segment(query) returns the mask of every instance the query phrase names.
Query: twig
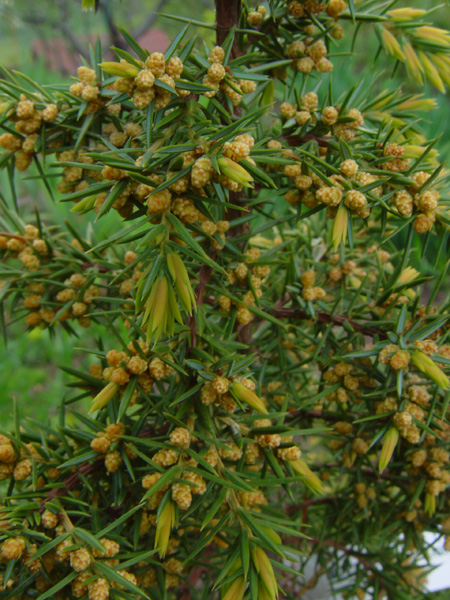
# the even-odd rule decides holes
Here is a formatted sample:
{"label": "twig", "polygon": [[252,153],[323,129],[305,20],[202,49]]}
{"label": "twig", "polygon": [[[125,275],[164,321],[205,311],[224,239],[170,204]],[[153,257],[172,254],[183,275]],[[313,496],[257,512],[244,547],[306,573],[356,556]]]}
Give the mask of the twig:
{"label": "twig", "polygon": [[13,234],[5,232],[0,232],[0,237],[5,237],[15,239],[17,239],[24,242],[26,241],[26,238],[23,236],[15,234]]}
{"label": "twig", "polygon": [[306,583],[296,594],[296,598],[300,598],[308,591],[312,589],[316,586],[317,583],[319,578],[323,575],[325,571],[325,567],[323,566],[314,573],[314,574]]}
{"label": "twig", "polygon": [[[310,411],[302,409],[299,409],[294,411],[290,411],[287,417],[287,421],[291,421],[301,416],[309,419],[313,419],[315,418],[325,420],[325,421],[336,422],[344,420],[344,416],[341,414],[333,413],[329,413],[322,411]],[[362,418],[367,415],[352,413],[351,418],[353,421]]]}
{"label": "twig", "polygon": [[103,13],[106,25],[107,26],[110,38],[110,45],[126,50],[129,46],[120,33],[115,22],[113,15],[111,5],[113,3],[107,0],[104,2],[100,2],[99,7]]}
{"label": "twig", "polygon": [[[350,325],[354,330],[364,335],[372,337],[378,336],[382,339],[386,339],[387,335],[385,332],[374,326],[369,325],[365,323],[360,323],[351,319],[345,315],[341,314],[331,315],[323,311],[316,313],[316,322],[323,323],[332,323],[336,325],[343,325],[346,323]],[[272,315],[278,318],[283,318],[309,320],[313,320],[311,316],[307,314],[304,310],[291,308],[279,307],[274,309]]]}
{"label": "twig", "polygon": [[307,500],[295,505],[290,505],[286,507],[286,511],[288,515],[291,515],[297,511],[302,510],[306,507],[321,505],[335,502],[336,498],[329,496],[328,497],[318,498],[314,498]]}
{"label": "twig", "polygon": [[[197,307],[201,306],[205,300],[205,296],[206,288],[212,274],[212,267],[208,265],[203,264],[199,272],[199,283],[196,289],[195,295],[196,297],[196,303]],[[196,336],[197,328],[194,314],[189,317],[188,324],[191,330],[191,347],[196,345],[197,334]],[[211,258],[214,260],[217,254],[215,250],[212,250],[211,254]]]}
{"label": "twig", "polygon": [[308,132],[302,137],[297,135],[283,136],[283,138],[288,142],[290,146],[300,146],[305,143],[313,140],[317,142],[319,146],[323,147],[327,147],[330,141],[330,138],[322,137],[323,136],[318,136],[312,132]]}
{"label": "twig", "polygon": [[315,545],[320,545],[335,548],[341,551],[346,555],[355,557],[365,568],[377,574],[379,573],[376,567],[359,552],[348,547],[341,543],[334,540],[324,539],[326,540],[321,540],[317,538],[312,537],[307,541]]}
{"label": "twig", "polygon": [[59,0],[58,3],[61,13],[61,18],[56,22],[52,23],[52,27],[53,29],[61,31],[77,53],[84,58],[88,58],[88,53],[83,45],[77,38],[73,33],[73,31],[70,26],[71,21],[66,0]]}

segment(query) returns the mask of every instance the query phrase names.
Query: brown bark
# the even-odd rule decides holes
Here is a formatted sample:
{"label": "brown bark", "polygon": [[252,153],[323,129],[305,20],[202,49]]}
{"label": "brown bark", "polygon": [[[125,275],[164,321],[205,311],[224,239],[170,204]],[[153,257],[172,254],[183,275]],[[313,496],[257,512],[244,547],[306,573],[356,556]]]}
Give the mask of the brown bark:
{"label": "brown bark", "polygon": [[[241,10],[241,0],[215,0],[216,12],[216,40],[218,45],[222,45],[224,41],[231,29],[238,26]],[[237,45],[237,41],[235,38],[233,45],[231,56],[234,58],[239,56],[240,52]]]}
{"label": "brown bark", "polygon": [[[200,269],[199,276],[199,283],[196,289],[195,293],[196,299],[196,303],[197,307],[203,305],[207,285],[209,281],[212,274],[213,269],[208,265],[204,264]],[[191,347],[195,347],[197,340],[197,328],[195,318],[195,313],[189,317],[188,324],[191,330]],[[215,260],[217,252],[213,249],[210,255],[212,259]]]}

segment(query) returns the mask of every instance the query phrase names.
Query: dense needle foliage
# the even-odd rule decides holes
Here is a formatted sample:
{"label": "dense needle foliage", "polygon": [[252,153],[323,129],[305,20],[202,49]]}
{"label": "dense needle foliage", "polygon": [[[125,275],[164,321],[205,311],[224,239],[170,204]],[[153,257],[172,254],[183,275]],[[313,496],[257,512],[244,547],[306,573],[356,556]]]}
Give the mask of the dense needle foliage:
{"label": "dense needle foliage", "polygon": [[[427,80],[442,92],[450,81],[450,33],[433,26],[435,11],[396,7],[396,1],[276,0],[252,8],[237,0],[217,0],[217,47],[190,39],[186,22],[165,53],[149,53],[123,31],[131,52],[116,48],[117,62],[103,62],[99,43],[72,84],[44,87],[17,72],[5,72],[0,85],[0,167],[8,174],[10,189],[1,191],[0,237],[2,330],[9,319],[71,339],[94,322],[116,338],[115,346],[84,350],[85,371],[67,365],[72,392],[53,401],[61,406],[57,422],[42,425],[16,415],[16,428],[0,435],[0,474],[3,496],[0,512],[1,598],[178,599],[267,600],[300,598],[326,573],[334,592],[349,598],[405,599],[426,597],[427,531],[450,550],[450,422],[446,416],[450,393],[450,304],[445,292],[450,217],[449,176],[431,142],[421,134],[420,116],[435,104],[419,93],[392,89],[368,69],[366,80],[338,98],[334,92],[333,54],[338,56],[341,38],[378,35],[380,49],[403,74],[409,89]],[[24,209],[14,184],[31,173],[52,194],[57,180],[58,201],[73,203],[74,217],[63,230]],[[116,233],[96,239],[92,227],[81,233],[76,213],[89,214],[94,221],[113,211],[118,222]],[[415,242],[435,248],[434,272],[426,276],[410,266]],[[316,572],[309,581],[300,574],[312,557]],[[91,398],[89,414],[80,409],[80,400]]]}

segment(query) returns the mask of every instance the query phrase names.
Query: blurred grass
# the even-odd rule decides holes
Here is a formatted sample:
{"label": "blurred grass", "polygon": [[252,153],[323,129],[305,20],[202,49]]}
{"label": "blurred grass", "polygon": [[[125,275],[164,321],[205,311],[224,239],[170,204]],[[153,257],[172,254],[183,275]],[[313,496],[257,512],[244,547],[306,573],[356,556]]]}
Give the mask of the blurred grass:
{"label": "blurred grass", "polygon": [[57,368],[59,364],[72,365],[76,359],[72,345],[65,336],[57,336],[51,339],[48,331],[37,329],[31,332],[25,332],[22,325],[14,325],[9,330],[8,345],[1,348],[0,359],[2,367],[0,371],[0,386],[2,398],[0,405],[0,421],[3,427],[12,423],[13,399],[17,401],[21,416],[29,416],[41,422],[45,422],[55,414],[64,388],[65,374]]}

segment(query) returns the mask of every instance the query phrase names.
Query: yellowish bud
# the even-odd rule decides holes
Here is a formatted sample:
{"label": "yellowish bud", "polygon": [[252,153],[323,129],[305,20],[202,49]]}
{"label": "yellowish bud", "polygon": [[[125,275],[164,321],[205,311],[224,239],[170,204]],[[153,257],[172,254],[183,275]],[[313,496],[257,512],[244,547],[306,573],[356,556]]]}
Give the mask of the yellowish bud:
{"label": "yellowish bud", "polygon": [[155,540],[154,548],[158,550],[160,558],[164,558],[167,551],[171,531],[175,523],[175,504],[170,500],[168,500],[163,509],[157,518]]}
{"label": "yellowish bud", "polygon": [[245,187],[252,187],[251,182],[253,181],[253,177],[240,165],[238,163],[227,157],[220,157],[217,162],[219,166],[221,173]]}
{"label": "yellowish bud", "polygon": [[406,60],[406,64],[409,71],[411,75],[416,81],[419,85],[423,85],[423,75],[424,69],[414,49],[410,43],[405,43],[403,46],[403,50]]}
{"label": "yellowish bud", "polygon": [[75,212],[81,214],[83,214],[89,211],[94,207],[96,200],[96,196],[88,196],[80,201],[71,208],[71,212]]}
{"label": "yellowish bud", "polygon": [[261,248],[268,248],[266,249],[272,248],[277,245],[278,245],[279,241],[275,240],[272,240],[263,236],[259,234],[250,238],[249,243],[251,246],[255,246]]}
{"label": "yellowish bud", "polygon": [[421,351],[416,349],[411,351],[411,359],[414,365],[441,388],[445,390],[450,389],[450,382],[447,376],[437,365],[432,359]]}
{"label": "yellowish bud", "polygon": [[427,492],[425,495],[424,510],[429,516],[433,515],[436,509],[436,497],[433,495]]}
{"label": "yellowish bud", "polygon": [[347,236],[348,220],[348,213],[346,207],[342,202],[339,207],[333,223],[332,237],[332,241],[334,250],[338,248],[341,242],[345,244]]}
{"label": "yellowish bud", "polygon": [[233,582],[226,590],[222,592],[222,600],[243,600],[247,584],[246,580],[241,576],[236,579]]}
{"label": "yellowish bud", "polygon": [[164,276],[153,283],[152,290],[147,301],[143,319],[143,324],[147,323],[147,342],[154,334],[155,338],[155,342],[168,330],[173,326],[173,322],[174,316],[171,309],[169,290],[169,285],[166,277]]}
{"label": "yellowish bud", "polygon": [[312,472],[303,460],[297,459],[289,463],[297,475],[301,477],[306,486],[315,494],[319,495],[323,493],[323,489],[321,480]]}
{"label": "yellowish bud", "polygon": [[392,457],[394,451],[399,439],[399,432],[396,427],[392,426],[387,432],[384,437],[378,465],[379,471],[381,473],[383,472],[390,461]]}
{"label": "yellowish bud", "polygon": [[14,105],[16,104],[12,101],[3,101],[5,102],[0,102],[0,114],[7,114],[5,113],[13,114],[14,110]]}
{"label": "yellowish bud", "polygon": [[122,77],[132,79],[136,77],[140,70],[138,67],[127,62],[103,62],[98,64],[102,69],[102,70],[110,75]]}
{"label": "yellowish bud", "polygon": [[405,284],[410,283],[419,276],[419,273],[415,268],[411,267],[406,267],[401,273],[398,280],[398,283],[403,284]]}
{"label": "yellowish bud", "polygon": [[261,413],[267,414],[268,412],[266,407],[260,398],[251,390],[250,390],[242,384],[237,382],[234,382],[230,384],[229,388],[235,395],[239,400],[244,402],[256,410]]}
{"label": "yellowish bud", "polygon": [[425,73],[428,79],[440,92],[445,93],[445,87],[443,82],[436,67],[430,60],[426,54],[422,51],[419,51],[419,57],[423,67]]}
{"label": "yellowish bud", "polygon": [[264,527],[261,527],[270,539],[276,544],[281,546],[282,544],[282,540],[278,533],[273,530],[272,528],[266,527],[262,526]]}
{"label": "yellowish bud", "polygon": [[387,29],[383,28],[382,34],[382,38],[384,46],[387,52],[395,58],[403,62],[407,59],[406,58],[398,41],[396,37]]}
{"label": "yellowish bud", "polygon": [[408,7],[404,7],[406,8],[402,8],[391,10],[386,13],[389,18],[395,22],[408,21],[419,18],[424,15],[426,11],[422,9],[416,9]]}
{"label": "yellowish bud", "polygon": [[177,253],[171,252],[166,257],[168,269],[175,283],[176,289],[183,307],[190,316],[192,313],[192,309],[196,307],[195,296],[192,288],[187,270],[182,260]]}
{"label": "yellowish bud", "polygon": [[[254,565],[259,576],[262,587],[268,600],[275,600],[278,596],[278,586],[271,562],[264,550],[258,546],[254,546],[251,552]],[[258,596],[261,597],[260,593]]]}
{"label": "yellowish bud", "polygon": [[450,47],[450,32],[443,29],[430,26],[422,26],[415,29],[415,35],[420,38],[431,42],[434,44],[438,44],[446,47]]}
{"label": "yellowish bud", "polygon": [[415,95],[409,99],[402,102],[396,108],[400,110],[408,111],[409,110],[413,111],[417,110],[424,111],[428,111],[433,110],[437,108],[437,101],[433,98],[425,98],[420,95]]}
{"label": "yellowish bud", "polygon": [[450,63],[447,56],[440,54],[431,55],[431,59],[438,71],[440,76],[446,85],[450,85]]}
{"label": "yellowish bud", "polygon": [[85,12],[86,12],[95,8],[96,6],[96,0],[82,0],[82,11]]}
{"label": "yellowish bud", "polygon": [[97,410],[102,408],[107,405],[109,401],[113,398],[118,390],[118,386],[112,382],[109,382],[93,400],[93,403],[89,411],[89,415],[90,414]]}
{"label": "yellowish bud", "polygon": [[[405,145],[404,148],[403,158],[419,158],[426,151],[426,147],[419,146],[415,145]],[[427,156],[428,159],[435,159],[438,155],[438,150],[433,148],[429,152]]]}

